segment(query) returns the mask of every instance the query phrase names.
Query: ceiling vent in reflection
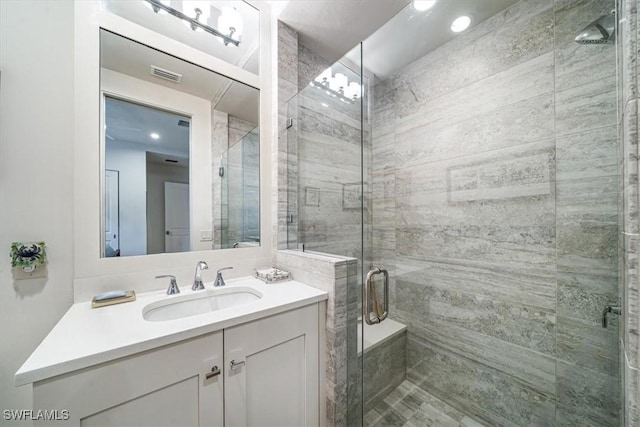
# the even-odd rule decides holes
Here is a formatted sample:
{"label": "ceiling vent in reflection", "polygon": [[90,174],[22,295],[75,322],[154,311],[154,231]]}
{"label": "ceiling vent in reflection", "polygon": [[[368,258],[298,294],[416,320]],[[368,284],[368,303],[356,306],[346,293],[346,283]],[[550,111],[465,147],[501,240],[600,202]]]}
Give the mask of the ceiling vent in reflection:
{"label": "ceiling vent in reflection", "polygon": [[157,67],[158,66],[150,65],[150,72],[153,76],[177,83],[181,83],[182,75],[168,70]]}
{"label": "ceiling vent in reflection", "polygon": [[178,119],[178,126],[189,128],[190,126],[189,122],[185,120],[180,119],[179,121]]}

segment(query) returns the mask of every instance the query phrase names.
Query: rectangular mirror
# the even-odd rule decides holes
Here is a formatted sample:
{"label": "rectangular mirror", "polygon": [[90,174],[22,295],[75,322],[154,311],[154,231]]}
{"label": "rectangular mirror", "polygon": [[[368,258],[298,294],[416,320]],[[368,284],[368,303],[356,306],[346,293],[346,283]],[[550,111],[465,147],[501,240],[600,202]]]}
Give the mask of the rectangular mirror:
{"label": "rectangular mirror", "polygon": [[137,24],[197,49],[207,54],[225,61],[255,74],[259,74],[259,10],[242,0],[126,0],[103,0],[102,5],[104,9]]}
{"label": "rectangular mirror", "polygon": [[260,244],[259,173],[259,90],[175,57],[105,30],[100,31],[101,90],[101,153],[102,201],[101,214],[102,257],[112,257],[256,246]]}

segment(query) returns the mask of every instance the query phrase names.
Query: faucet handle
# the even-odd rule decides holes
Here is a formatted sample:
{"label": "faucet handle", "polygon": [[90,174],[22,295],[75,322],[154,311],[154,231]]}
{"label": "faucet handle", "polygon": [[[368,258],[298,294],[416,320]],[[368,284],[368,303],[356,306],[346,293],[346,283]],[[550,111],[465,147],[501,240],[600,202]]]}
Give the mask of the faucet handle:
{"label": "faucet handle", "polygon": [[217,275],[214,283],[214,287],[218,287],[225,286],[225,283],[221,272],[225,270],[229,270],[234,268],[232,267],[225,267],[217,270]]}
{"label": "faucet handle", "polygon": [[166,294],[170,295],[181,293],[177,283],[176,278],[176,277],[172,275],[160,275],[155,277],[156,279],[163,278],[170,278],[170,284],[168,288]]}
{"label": "faucet handle", "polygon": [[192,290],[196,291],[197,290],[203,290],[204,288],[203,282],[202,279],[202,270],[209,269],[208,264],[204,261],[199,261],[196,266],[194,281],[192,286]]}

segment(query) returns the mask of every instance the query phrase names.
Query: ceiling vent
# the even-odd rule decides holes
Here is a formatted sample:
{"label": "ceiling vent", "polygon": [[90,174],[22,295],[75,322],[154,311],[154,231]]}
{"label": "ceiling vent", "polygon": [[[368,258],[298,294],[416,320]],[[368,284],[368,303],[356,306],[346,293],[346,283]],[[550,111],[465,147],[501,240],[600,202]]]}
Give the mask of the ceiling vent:
{"label": "ceiling vent", "polygon": [[163,69],[153,65],[150,65],[150,72],[153,76],[174,82],[175,83],[180,83],[183,75],[167,70]]}

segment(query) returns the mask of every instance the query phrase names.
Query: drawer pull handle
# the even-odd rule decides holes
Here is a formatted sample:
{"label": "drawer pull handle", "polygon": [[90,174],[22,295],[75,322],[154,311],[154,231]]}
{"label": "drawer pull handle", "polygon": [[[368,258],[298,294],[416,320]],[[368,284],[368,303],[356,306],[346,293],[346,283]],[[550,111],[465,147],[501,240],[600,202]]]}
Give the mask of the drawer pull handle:
{"label": "drawer pull handle", "polygon": [[213,366],[210,372],[209,372],[205,375],[206,379],[210,379],[216,376],[220,375],[221,372],[218,366],[216,365],[214,366]]}
{"label": "drawer pull handle", "polygon": [[232,370],[244,365],[245,365],[245,361],[236,362],[235,360],[231,360],[230,365],[230,367]]}

